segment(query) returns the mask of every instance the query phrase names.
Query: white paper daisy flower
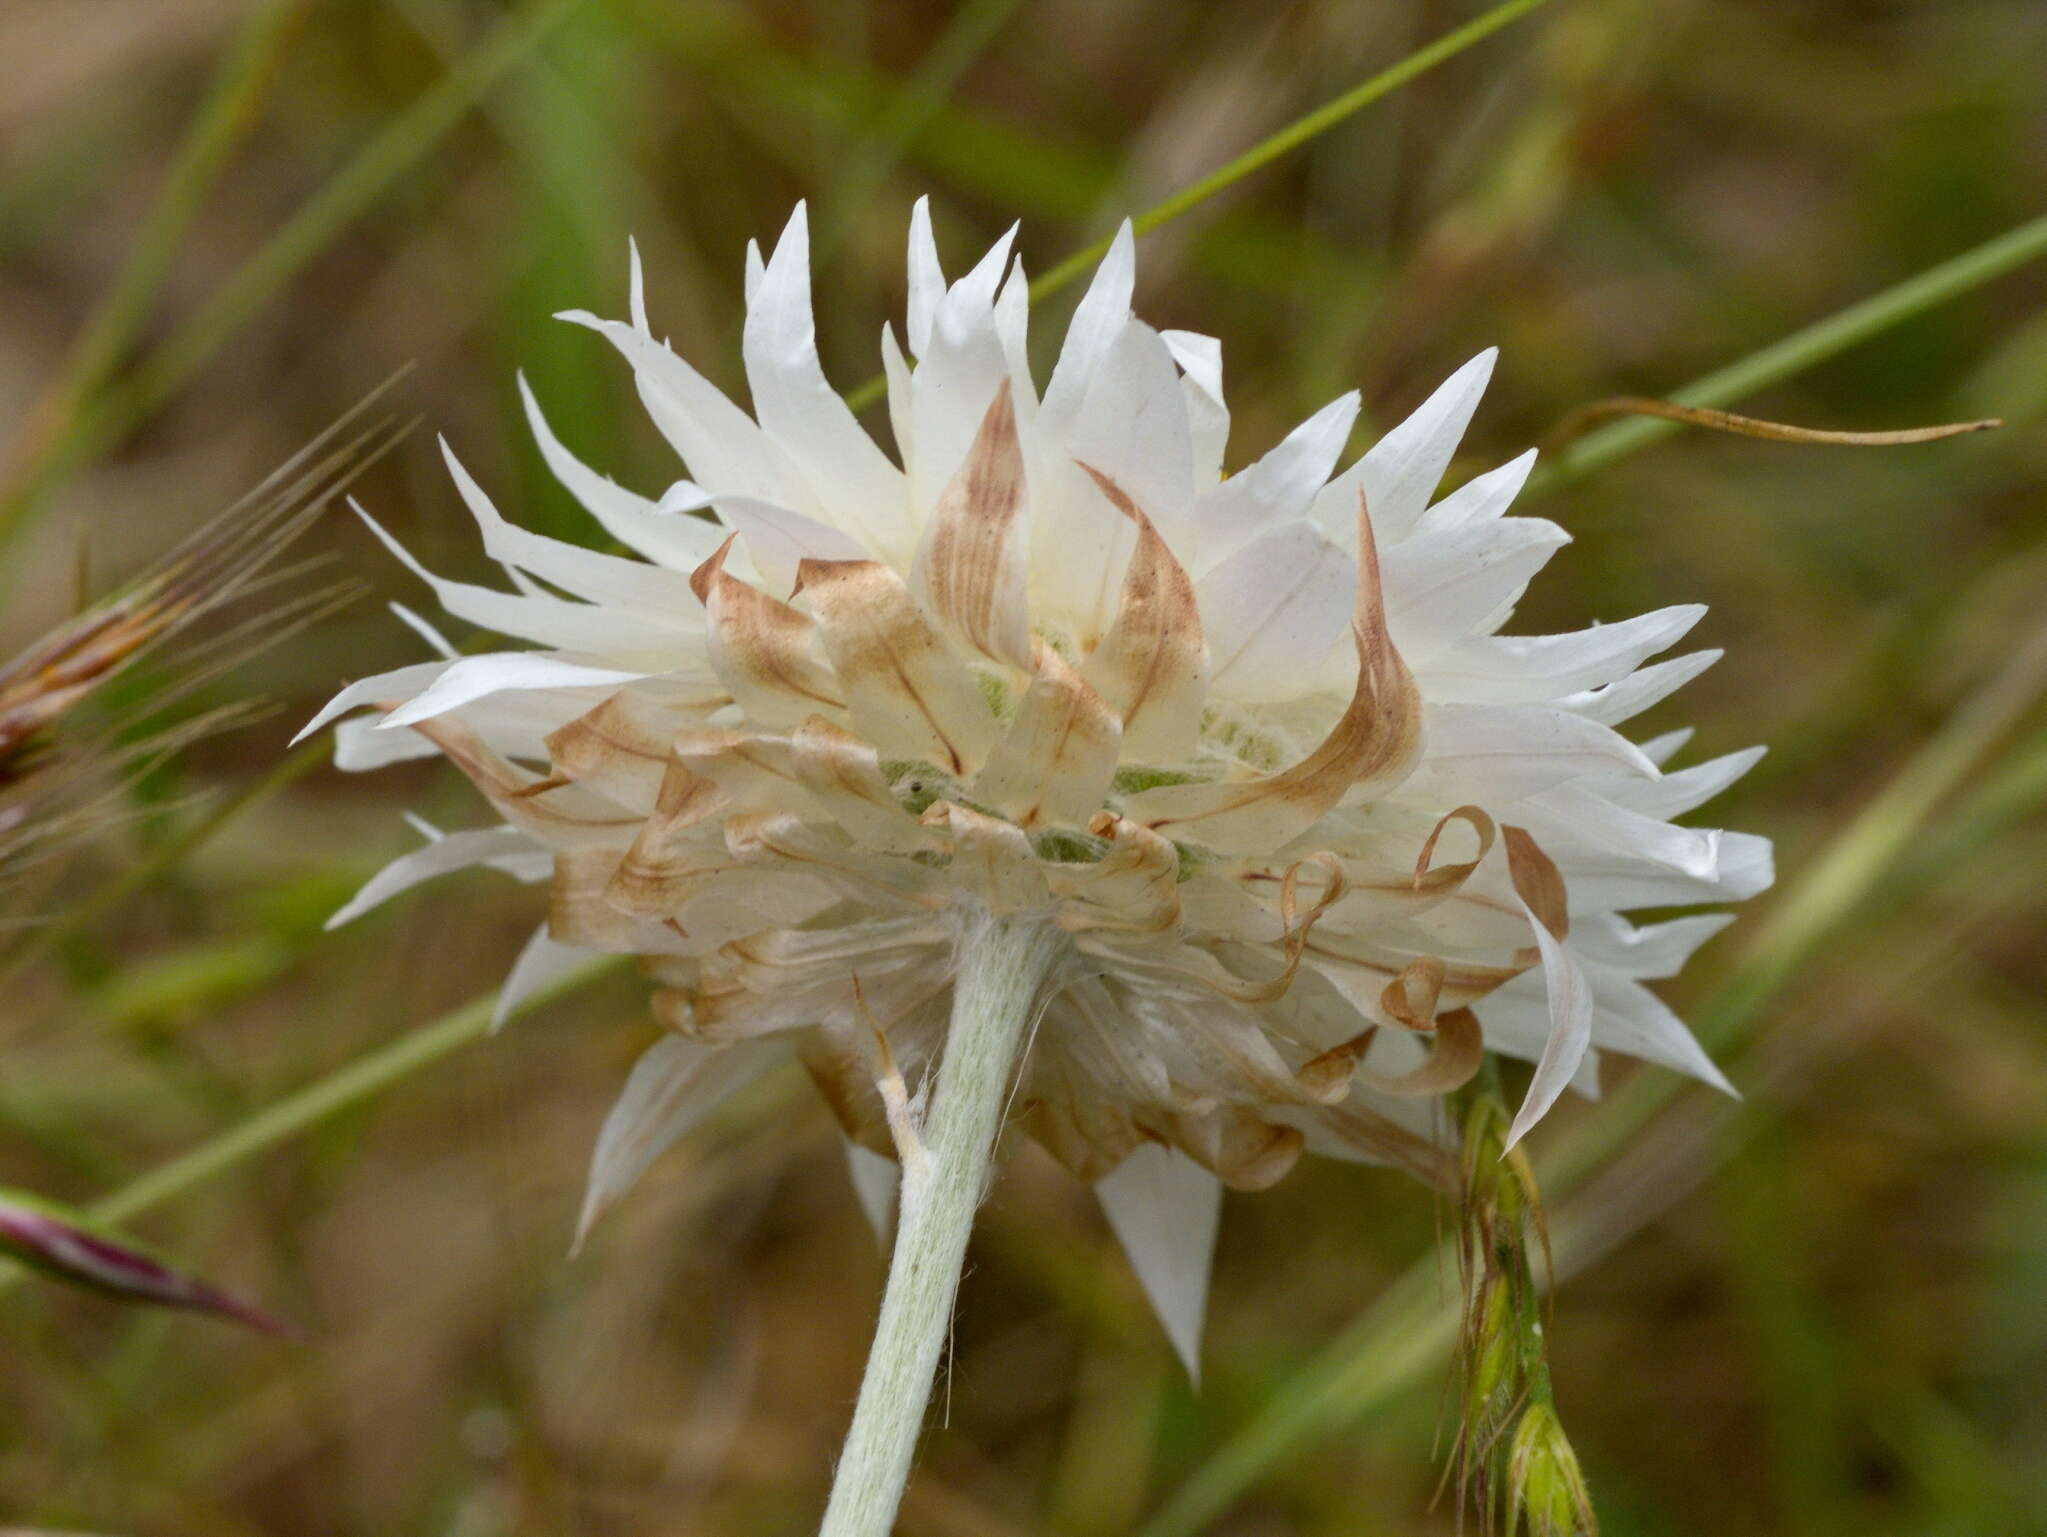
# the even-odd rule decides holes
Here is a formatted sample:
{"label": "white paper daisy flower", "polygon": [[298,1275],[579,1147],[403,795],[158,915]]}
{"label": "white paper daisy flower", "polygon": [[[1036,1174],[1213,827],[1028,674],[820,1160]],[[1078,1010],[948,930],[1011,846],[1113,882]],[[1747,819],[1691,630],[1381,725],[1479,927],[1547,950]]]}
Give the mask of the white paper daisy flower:
{"label": "white paper daisy flower", "polygon": [[650,501],[578,463],[526,395],[533,431],[552,471],[629,557],[541,538],[505,520],[450,453],[448,464],[509,591],[438,579],[385,539],[455,617],[533,647],[461,657],[418,622],[444,655],[346,688],[313,724],[371,705],[339,728],[344,768],[441,752],[476,782],[503,825],[439,836],[381,873],[340,918],[433,874],[482,863],[551,886],[551,910],[510,991],[591,950],[646,957],[667,1036],[640,1061],[600,1140],[585,1223],[726,1093],[790,1057],[809,1070],[844,1126],[869,1198],[882,1194],[891,1142],[882,1051],[914,1091],[943,1055],[961,931],[984,915],[1042,915],[1059,949],[1011,1099],[1011,1119],[1095,1188],[1181,1353],[1193,1362],[1221,1186],[1267,1186],[1305,1149],[1449,1175],[1436,1107],[1492,1050],[1536,1063],[1515,1137],[1615,1051],[1723,1084],[1694,1038],[1644,984],[1673,974],[1725,916],[1685,916],[1638,928],[1622,912],[1747,898],[1771,880],[1766,840],[1673,824],[1754,762],[1753,751],[1666,773],[1682,733],[1637,746],[1615,729],[1714,661],[1709,651],[1649,665],[1701,617],[1688,605],[1557,637],[1500,635],[1529,579],[1568,538],[1553,522],[1507,516],[1532,452],[1432,499],[1494,364],[1482,353],[1354,463],[1337,470],[1360,403],[1338,398],[1252,464],[1229,474],[1219,344],[1132,317],[1133,242],[1127,225],[1099,267],[1042,391],[1026,363],[1027,287],[1007,236],[958,282],[945,281],[922,203],[910,228],[907,348],[883,330],[893,460],[824,377],[814,343],[806,215],[799,206],[770,260],[749,251],[744,352],[751,416],[652,334],[635,261],[631,322],[567,315],[613,343],[690,475]]}

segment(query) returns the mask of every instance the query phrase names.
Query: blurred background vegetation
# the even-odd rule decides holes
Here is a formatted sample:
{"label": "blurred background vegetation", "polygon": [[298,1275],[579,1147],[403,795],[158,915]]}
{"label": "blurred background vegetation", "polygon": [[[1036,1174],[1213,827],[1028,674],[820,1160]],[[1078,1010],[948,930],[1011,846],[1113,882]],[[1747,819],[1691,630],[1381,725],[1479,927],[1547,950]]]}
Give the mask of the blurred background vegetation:
{"label": "blurred background vegetation", "polygon": [[[1768,742],[1772,755],[1711,815],[1777,837],[1785,881],[1670,987],[1746,1093],[1735,1105],[1611,1060],[1607,1103],[1569,1107],[1535,1138],[1557,1244],[1556,1387],[1610,1534],[2047,1531],[2047,822],[2041,638],[2047,583],[2047,31],[2038,0],[1529,0],[1521,17],[1143,240],[1140,309],[1225,339],[1241,465],[1303,414],[1355,383],[1381,428],[1483,344],[1504,358],[1453,479],[1508,457],[1588,400],[1712,383],[1715,403],[1814,426],[1876,429],[1997,413],[2004,432],[1887,451],[1609,431],[1530,493],[1574,534],[1515,623],[1551,631],[1696,598],[1725,660],[1644,725],[1698,724],[1698,754]],[[197,703],[261,694],[280,708],[138,786],[136,811],[7,943],[0,1051],[0,1180],[93,1206],[301,1324],[302,1345],[0,1280],[0,1525],[142,1534],[797,1534],[816,1518],[883,1277],[821,1105],[770,1083],[664,1162],[579,1258],[563,1255],[594,1128],[651,1028],[631,978],[608,975],[478,1044],[478,1009],[537,919],[537,895],[482,873],[429,887],[332,936],[325,914],[411,837],[398,810],[476,826],[474,798],[437,766],[348,779],[283,742],[339,682],[421,654],[381,603],[427,596],[343,514],[309,540],[373,595],[267,649]],[[0,7],[0,637],[15,647],[178,540],[407,363],[386,404],[446,434],[506,507],[544,531],[591,538],[523,432],[516,368],[582,455],[649,493],[678,473],[611,357],[552,311],[623,312],[628,234],[646,254],[655,324],[721,383],[736,385],[743,247],[808,196],[820,234],[820,342],[843,386],[873,373],[880,320],[900,306],[907,207],[927,190],[955,268],[1016,219],[1034,273],[1483,9],[1467,0],[779,0],[10,0]],[[1310,1537],[1457,1531],[1440,1478],[1455,1415],[1444,1354],[1456,1278],[1430,1257],[1446,1215],[1400,1175],[1318,1163],[1226,1208],[1202,1388],[1185,1382],[1084,1191],[1026,1152],[985,1211],[958,1319],[954,1371],[902,1520],[910,1537]],[[481,575],[473,533],[423,430],[367,473],[362,496],[436,570]],[[1774,354],[1781,339],[1884,292],[1893,300]]]}

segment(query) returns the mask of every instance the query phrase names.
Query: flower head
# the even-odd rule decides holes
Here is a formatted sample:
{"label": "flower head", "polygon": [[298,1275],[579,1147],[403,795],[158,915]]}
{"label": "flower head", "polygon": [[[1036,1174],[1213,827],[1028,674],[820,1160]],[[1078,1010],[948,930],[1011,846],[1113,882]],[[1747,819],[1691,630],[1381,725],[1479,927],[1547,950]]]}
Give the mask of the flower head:
{"label": "flower head", "polygon": [[1026,363],[1027,288],[1006,236],[967,275],[947,283],[921,203],[911,227],[906,348],[883,331],[893,461],[824,377],[814,344],[806,220],[800,206],[769,260],[749,251],[744,348],[751,416],[653,335],[635,262],[631,322],[567,315],[612,342],[690,475],[649,501],[578,463],[526,400],[547,463],[631,559],[542,538],[507,522],[450,453],[449,466],[510,592],[423,576],[451,615],[537,647],[428,661],[347,688],[314,724],[366,704],[379,713],[341,725],[344,767],[441,752],[477,783],[504,825],[441,836],[381,874],[343,916],[430,874],[481,862],[551,886],[551,912],[514,982],[592,949],[646,957],[669,1036],[642,1061],[599,1147],[591,1215],[718,1096],[775,1060],[800,1059],[858,1147],[889,1150],[874,1031],[912,1085],[940,1056],[963,914],[1037,912],[1064,932],[1066,955],[1020,1075],[1016,1118],[1079,1176],[1094,1183],[1180,1346],[1191,1354],[1219,1185],[1269,1185],[1307,1148],[1452,1176],[1435,1106],[1491,1049],[1537,1062],[1516,1138],[1610,1049],[1722,1081],[1684,1026],[1641,984],[1674,973],[1721,916],[1631,926],[1621,910],[1747,897],[1770,880],[1767,842],[1670,823],[1741,774],[1754,753],[1664,773],[1682,736],[1636,746],[1614,729],[1712,662],[1709,652],[1643,667],[1700,617],[1691,606],[1548,638],[1496,634],[1564,532],[1506,512],[1534,462],[1530,453],[1432,500],[1494,361],[1475,358],[1352,465],[1337,471],[1360,404],[1347,394],[1231,475],[1218,343],[1135,320],[1130,228],[1101,263],[1042,391]]}

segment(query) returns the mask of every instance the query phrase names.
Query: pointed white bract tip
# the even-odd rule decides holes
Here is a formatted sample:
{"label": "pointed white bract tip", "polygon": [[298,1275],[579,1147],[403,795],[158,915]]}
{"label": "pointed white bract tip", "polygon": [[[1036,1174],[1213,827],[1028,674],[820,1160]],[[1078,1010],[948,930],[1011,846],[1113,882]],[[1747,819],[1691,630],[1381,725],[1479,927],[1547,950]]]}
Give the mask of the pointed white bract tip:
{"label": "pointed white bract tip", "polygon": [[1094,1186],[1099,1201],[1168,1337],[1193,1382],[1198,1386],[1200,1344],[1221,1201],[1221,1186],[1216,1177],[1179,1151],[1146,1142]]}
{"label": "pointed white bract tip", "polygon": [[1711,1071],[1699,1074],[1699,1081],[1738,1102],[1745,1098],[1740,1091],[1717,1064],[1706,1058],[1705,1066]]}
{"label": "pointed white bract tip", "polygon": [[693,482],[685,479],[674,482],[663,494],[656,505],[656,511],[661,513],[684,514],[695,512],[711,505],[712,497]]}
{"label": "pointed white bract tip", "polygon": [[610,1199],[595,1185],[586,1189],[568,1251],[568,1257],[572,1259],[580,1256],[590,1235],[609,1208]]}
{"label": "pointed white bract tip", "polygon": [[458,659],[460,652],[439,630],[422,616],[403,603],[394,600],[387,603],[387,610],[423,640],[442,658],[451,661]]}
{"label": "pointed white bract tip", "polygon": [[644,269],[636,239],[629,237],[629,303],[635,329],[650,334],[645,295]]}
{"label": "pointed white bract tip", "polygon": [[415,565],[408,552],[404,552],[395,539],[367,510],[357,498],[351,495],[348,499],[348,505],[355,514],[387,548],[391,549],[409,567]]}
{"label": "pointed white bract tip", "polygon": [[1489,385],[1499,356],[1498,346],[1490,346],[1477,353],[1455,372],[1447,383],[1454,383],[1470,393],[1473,405],[1467,412],[1467,418]]}
{"label": "pointed white bract tip", "polygon": [[1660,735],[1640,744],[1640,750],[1660,766],[1666,763],[1690,743],[1695,734],[1695,727],[1682,727]]}
{"label": "pointed white bract tip", "polygon": [[494,1007],[489,1033],[495,1037],[513,1015],[523,1010],[535,994],[587,957],[589,952],[577,947],[559,944],[553,940],[548,923],[543,922],[532,934],[515,959],[501,987]]}
{"label": "pointed white bract tip", "polygon": [[766,261],[758,241],[750,238],[747,242],[743,270],[743,295],[746,305],[750,308],[756,303],[759,291],[765,275]]}
{"label": "pointed white bract tip", "polygon": [[797,247],[807,248],[809,235],[807,200],[799,198],[792,207],[790,216],[778,241],[775,254],[779,257],[784,247],[794,242]]}

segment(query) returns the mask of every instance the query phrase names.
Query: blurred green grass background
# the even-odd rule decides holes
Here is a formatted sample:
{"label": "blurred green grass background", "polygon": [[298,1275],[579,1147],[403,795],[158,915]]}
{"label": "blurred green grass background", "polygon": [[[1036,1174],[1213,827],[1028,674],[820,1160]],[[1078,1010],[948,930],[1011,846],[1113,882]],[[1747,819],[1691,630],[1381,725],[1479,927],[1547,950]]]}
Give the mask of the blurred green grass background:
{"label": "blurred green grass background", "polygon": [[[592,537],[529,446],[512,379],[523,368],[569,443],[629,485],[656,492],[678,473],[613,363],[554,310],[623,311],[627,235],[646,255],[656,327],[721,383],[735,386],[743,246],[808,196],[820,234],[820,344],[845,387],[874,372],[879,323],[900,306],[907,207],[928,190],[949,264],[961,266],[1014,219],[1033,274],[1483,9],[1439,0],[797,0],[750,6],[701,0],[13,0],[0,11],[0,634],[10,650],[68,611],[81,547],[99,585],[172,545],[407,362],[395,408],[440,432],[530,527]],[[1812,426],[1883,428],[1996,413],[2005,431],[1906,450],[1815,449],[1676,433],[1551,484],[1540,508],[1576,535],[1531,592],[1516,629],[1562,630],[1680,600],[1712,604],[1694,640],[1729,655],[1644,727],[1697,723],[1699,754],[1765,741],[1773,752],[1711,815],[1777,837],[1786,880],[1668,991],[1711,1027],[1746,1098],[1734,1106],[1614,1064],[1605,1107],[1574,1106],[1538,1135],[1559,1228],[1556,1388],[1610,1535],[2047,1531],[2047,824],[2039,641],[2047,602],[2047,261],[2013,268],[1888,315],[1855,345],[1726,405]],[[580,1258],[563,1257],[594,1128],[650,1026],[636,984],[614,976],[145,1204],[140,1231],[306,1326],[297,1348],[30,1286],[0,1292],[0,1524],[145,1534],[782,1533],[810,1528],[857,1381],[883,1273],[819,1104],[771,1085],[666,1161]],[[1507,458],[1590,399],[1665,394],[2047,213],[2047,7],[2029,2],[1551,0],[1143,240],[1139,308],[1224,339],[1239,465],[1342,388],[1363,387],[1372,432],[1484,344],[1504,355],[1455,477]],[[1202,1391],[1182,1379],[1084,1191],[1026,1153],[986,1209],[957,1323],[955,1368],[901,1524],[910,1537],[1447,1534],[1460,1515],[1437,1490],[1453,1412],[1433,1339],[1456,1281],[1428,1263],[1444,1215],[1400,1176],[1317,1163],[1226,1209]],[[145,788],[156,808],[76,871],[56,910],[157,859],[164,875],[42,945],[9,977],[0,1033],[0,1180],[89,1203],[493,987],[538,915],[535,894],[477,874],[426,889],[333,936],[324,914],[410,837],[397,811],[476,824],[467,790],[435,767],[275,780],[288,734],[338,683],[419,652],[376,601],[267,650],[211,693],[278,700],[274,719],[207,745]],[[439,571],[480,575],[473,535],[423,430],[365,477],[364,500]],[[312,541],[380,599],[426,596],[339,514]],[[182,834],[239,793],[239,809],[201,841]]]}

